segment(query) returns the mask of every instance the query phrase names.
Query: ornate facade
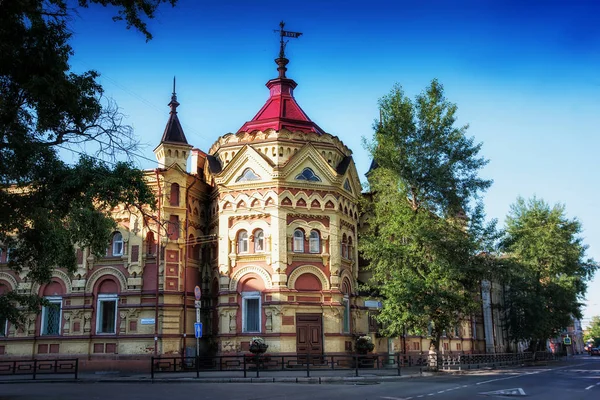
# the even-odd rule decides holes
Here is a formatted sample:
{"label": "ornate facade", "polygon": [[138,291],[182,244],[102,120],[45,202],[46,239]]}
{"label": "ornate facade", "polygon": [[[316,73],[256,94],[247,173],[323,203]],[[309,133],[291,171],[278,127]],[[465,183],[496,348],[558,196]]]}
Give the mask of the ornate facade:
{"label": "ornate facade", "polygon": [[[206,153],[188,144],[177,114],[178,101],[173,92],[167,126],[156,150],[157,168],[146,172],[147,181],[156,194],[158,205],[155,215],[149,217],[121,207],[112,211],[119,224],[104,258],[96,259],[84,249],[77,250],[78,270],[71,277],[58,267],[50,283],[37,288],[25,280],[26,270],[20,276],[1,266],[8,255],[6,251],[0,255],[0,293],[11,290],[40,294],[57,306],[44,308],[40,314],[29,316],[22,330],[0,320],[0,357],[34,357],[60,355],[114,358],[138,357],[144,355],[188,354],[195,345],[193,324],[196,320],[194,286],[202,288],[201,317],[204,326],[201,353],[229,354],[247,350],[252,336],[264,337],[271,353],[341,353],[353,351],[353,337],[371,333],[378,352],[420,352],[428,349],[429,339],[413,336],[392,339],[376,337],[375,309],[359,295],[357,237],[361,187],[350,149],[337,137],[325,132],[305,114],[292,95],[297,83],[286,77],[287,59],[281,54],[277,61],[278,77],[266,83],[270,97],[256,115],[236,132],[219,137]],[[475,319],[458,328],[443,347],[449,351],[485,351],[484,326]]]}

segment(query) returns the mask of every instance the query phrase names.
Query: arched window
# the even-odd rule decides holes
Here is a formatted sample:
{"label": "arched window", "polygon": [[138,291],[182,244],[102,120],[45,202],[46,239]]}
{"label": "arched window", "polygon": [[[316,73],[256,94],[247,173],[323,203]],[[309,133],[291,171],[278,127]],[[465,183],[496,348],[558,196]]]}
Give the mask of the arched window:
{"label": "arched window", "polygon": [[263,230],[260,229],[255,232],[254,239],[254,252],[257,253],[264,252],[265,248],[264,243],[264,234]]}
{"label": "arched window", "polygon": [[342,325],[342,333],[350,333],[350,285],[346,278],[342,283],[342,292],[343,296],[342,300],[342,304],[344,308],[343,312]]}
{"label": "arched window", "polygon": [[313,229],[310,233],[309,240],[309,252],[312,253],[320,253],[320,236],[318,231]]}
{"label": "arched window", "polygon": [[348,258],[348,244],[346,234],[343,234],[341,248],[342,257],[344,258]]}
{"label": "arched window", "polygon": [[300,253],[304,252],[304,233],[301,229],[297,229],[294,231],[293,240],[293,251],[296,252]]}
{"label": "arched window", "polygon": [[247,231],[243,230],[238,233],[238,253],[247,253],[248,251],[248,236]]}
{"label": "arched window", "polygon": [[302,172],[295,177],[296,180],[302,180],[312,182],[321,182],[321,178],[315,174],[313,170],[312,169],[307,167],[308,168],[304,168]]}
{"label": "arched window", "polygon": [[251,168],[246,168],[243,172],[236,180],[236,182],[254,181],[259,180],[262,178],[254,172]]}
{"label": "arched window", "polygon": [[353,259],[353,244],[352,237],[349,236],[348,239],[348,257],[349,259]]}
{"label": "arched window", "polygon": [[176,183],[172,183],[171,185],[170,198],[170,205],[173,206],[179,206],[180,200],[180,186]]}
{"label": "arched window", "polygon": [[121,233],[117,232],[113,234],[112,247],[112,255],[115,256],[119,256],[123,255],[123,238]]}

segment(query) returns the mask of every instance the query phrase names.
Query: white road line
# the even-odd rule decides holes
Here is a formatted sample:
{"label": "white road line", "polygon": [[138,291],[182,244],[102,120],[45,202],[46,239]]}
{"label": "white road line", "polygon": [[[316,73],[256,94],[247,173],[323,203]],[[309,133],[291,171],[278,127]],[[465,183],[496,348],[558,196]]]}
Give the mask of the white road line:
{"label": "white road line", "polygon": [[585,390],[589,390],[595,386],[596,385],[591,385],[587,387],[586,386]]}
{"label": "white road line", "polygon": [[501,378],[494,379],[480,382],[477,382],[476,385],[480,385],[493,382],[506,380],[513,379],[529,375],[537,374],[541,372],[530,372],[532,373],[527,373],[520,375],[513,376]]}
{"label": "white road line", "polygon": [[443,393],[446,391],[444,390],[436,392],[439,393],[437,394]]}

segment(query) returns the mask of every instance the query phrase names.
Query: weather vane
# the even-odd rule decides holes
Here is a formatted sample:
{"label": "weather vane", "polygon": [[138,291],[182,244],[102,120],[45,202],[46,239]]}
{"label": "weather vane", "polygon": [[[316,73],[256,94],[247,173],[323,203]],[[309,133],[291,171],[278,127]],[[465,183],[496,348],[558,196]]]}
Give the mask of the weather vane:
{"label": "weather vane", "polygon": [[280,25],[280,29],[278,30],[274,30],[274,32],[279,32],[280,36],[280,49],[279,58],[283,59],[284,57],[285,59],[285,47],[288,41],[288,40],[284,41],[284,37],[298,38],[303,34],[300,32],[296,32],[288,31],[284,30],[285,23],[282,20],[279,25]]}

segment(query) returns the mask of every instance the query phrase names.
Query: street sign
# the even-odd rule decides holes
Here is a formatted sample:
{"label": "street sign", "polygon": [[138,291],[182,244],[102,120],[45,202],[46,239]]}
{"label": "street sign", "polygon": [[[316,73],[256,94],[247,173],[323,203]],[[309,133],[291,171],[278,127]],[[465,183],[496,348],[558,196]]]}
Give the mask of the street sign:
{"label": "street sign", "polygon": [[565,337],[563,340],[564,345],[571,345],[572,343],[571,338],[569,337]]}
{"label": "street sign", "polygon": [[195,286],[194,292],[196,301],[199,301],[201,298],[201,288],[199,286]]}
{"label": "street sign", "polygon": [[197,338],[201,338],[202,336],[202,324],[201,322],[197,322],[194,324],[195,336]]}

